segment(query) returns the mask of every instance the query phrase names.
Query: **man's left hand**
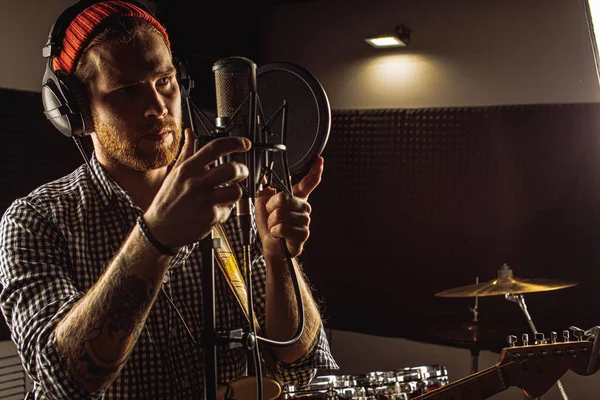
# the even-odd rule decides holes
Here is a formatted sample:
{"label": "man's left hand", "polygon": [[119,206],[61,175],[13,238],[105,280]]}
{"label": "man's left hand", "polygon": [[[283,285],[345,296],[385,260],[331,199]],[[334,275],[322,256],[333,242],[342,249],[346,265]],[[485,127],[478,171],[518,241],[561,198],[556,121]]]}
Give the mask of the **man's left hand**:
{"label": "man's left hand", "polygon": [[292,188],[293,197],[289,197],[285,192],[275,193],[274,189],[268,187],[260,191],[255,199],[256,215],[256,222],[263,246],[263,251],[266,259],[277,258],[283,260],[286,255],[281,245],[281,239],[284,239],[291,258],[300,255],[310,234],[310,215],[312,210],[307,198],[321,181],[324,163],[323,157],[318,156],[306,176]]}

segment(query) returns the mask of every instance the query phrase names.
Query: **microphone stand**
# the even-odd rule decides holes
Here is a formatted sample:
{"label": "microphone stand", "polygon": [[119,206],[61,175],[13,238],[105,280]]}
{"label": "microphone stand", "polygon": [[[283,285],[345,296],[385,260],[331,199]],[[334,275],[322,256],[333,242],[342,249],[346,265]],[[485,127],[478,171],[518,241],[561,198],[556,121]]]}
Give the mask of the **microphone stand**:
{"label": "microphone stand", "polygon": [[214,288],[215,284],[214,267],[214,248],[216,243],[213,239],[213,235],[212,230],[205,238],[200,241],[200,246],[202,254],[202,282],[203,304],[203,330],[202,341],[204,349],[203,353],[204,361],[204,400],[215,400],[217,397],[217,366],[216,359],[217,355],[216,348],[217,343]]}
{"label": "microphone stand", "polygon": [[[203,400],[217,400],[218,379],[217,368],[217,345],[219,341],[224,340],[217,335],[216,327],[215,288],[215,248],[220,248],[220,240],[215,238],[212,229],[207,236],[199,241],[199,245],[202,256],[202,295],[203,325],[202,340],[204,368],[203,371]],[[186,95],[185,102],[187,109],[187,122],[196,135],[194,146],[194,154],[205,144],[195,130],[194,123],[194,115],[197,115],[200,123],[209,137],[213,136],[213,131],[210,130],[205,122],[198,113],[200,111],[190,100]],[[208,117],[201,113],[206,120]]]}
{"label": "microphone stand", "polygon": [[[294,281],[294,289],[298,304],[299,318],[298,330],[292,339],[284,342],[272,340],[257,335],[254,324],[253,303],[252,297],[250,240],[253,228],[251,222],[252,218],[251,205],[256,196],[258,183],[263,177],[257,175],[257,158],[256,151],[263,151],[264,164],[271,164],[267,155],[271,152],[279,152],[281,156],[281,162],[283,169],[284,179],[280,180],[272,170],[272,165],[265,165],[264,174],[269,176],[269,181],[274,179],[278,180],[279,186],[288,196],[293,196],[285,143],[287,127],[287,101],[283,102],[282,106],[265,125],[269,126],[277,114],[281,113],[282,130],[279,144],[268,144],[261,127],[257,122],[264,120],[262,109],[258,111],[260,105],[259,96],[251,90],[248,97],[249,101],[249,137],[251,135],[252,147],[246,160],[249,172],[249,177],[247,181],[246,194],[242,197],[242,201],[237,204],[242,206],[236,211],[241,232],[244,255],[248,301],[248,315],[250,322],[250,342],[253,343],[253,347],[246,346],[247,351],[253,350],[257,390],[257,399],[262,400],[263,394],[263,387],[260,354],[258,343],[260,341],[279,347],[290,346],[298,341],[304,329],[304,312],[302,296],[298,283],[298,276]],[[281,238],[281,244],[288,258],[290,272],[294,277],[294,267],[286,246],[285,240]],[[260,129],[260,141],[258,135]],[[262,164],[258,168],[263,168]]]}
{"label": "microphone stand", "polygon": [[[204,400],[216,400],[218,390],[217,345],[229,342],[230,347],[245,346],[247,351],[257,349],[254,355],[257,366],[257,388],[258,400],[262,400],[262,381],[260,367],[260,357],[256,343],[256,334],[253,322],[252,308],[249,307],[250,332],[247,336],[240,330],[235,330],[219,334],[216,329],[215,286],[215,248],[220,248],[220,240],[215,238],[212,229],[208,235],[199,242],[202,258],[203,331],[202,338],[204,364]],[[251,232],[250,211],[251,196],[244,195],[243,202],[245,214],[237,216],[242,228],[242,242],[245,254],[244,259],[248,261],[246,284],[251,287],[249,271],[250,271],[249,248]],[[193,130],[193,119],[192,106],[196,112],[201,112],[186,98],[189,115],[189,121]],[[250,171],[254,171],[256,162],[253,150],[249,156],[248,166]],[[256,184],[253,179],[248,179],[248,193],[252,194],[256,193]],[[251,116],[256,114],[256,97],[251,93]],[[256,118],[252,118],[250,128],[255,142]],[[194,152],[198,151],[203,144],[197,135],[194,145]],[[209,136],[215,136],[208,128],[205,122],[198,116],[201,123]],[[249,294],[248,302],[251,307],[251,298]],[[255,176],[252,172],[249,177]]]}
{"label": "microphone stand", "polygon": [[[212,229],[207,236],[200,240],[199,244],[202,256],[202,295],[203,317],[203,326],[202,339],[204,366],[203,372],[204,392],[204,400],[216,400],[217,396],[217,354],[216,347],[217,343],[215,301],[215,282],[214,249],[221,245],[215,241]],[[190,99],[186,97],[186,102],[188,113],[189,123],[194,132],[193,116]],[[197,136],[194,143],[194,153],[198,151],[202,145],[199,137]],[[208,130],[202,119],[201,121],[206,130]]]}
{"label": "microphone stand", "polygon": [[249,124],[248,131],[253,148],[247,154],[246,163],[249,171],[247,181],[247,193],[243,195],[236,209],[236,215],[241,232],[242,246],[244,255],[243,260],[244,262],[245,280],[247,288],[247,305],[248,311],[250,346],[246,346],[246,351],[252,351],[253,361],[255,368],[256,379],[257,399],[262,400],[263,396],[263,391],[262,372],[260,360],[260,353],[258,345],[256,341],[257,334],[254,322],[254,318],[252,294],[251,270],[252,266],[250,244],[250,239],[252,236],[252,206],[257,193],[257,182],[255,181],[256,171],[256,150],[254,146],[257,142],[257,96],[255,92],[250,91],[249,96]]}
{"label": "microphone stand", "polygon": [[[247,335],[237,330],[221,335],[216,331],[214,254],[214,249],[220,246],[218,239],[214,239],[212,230],[200,243],[203,260],[202,286],[203,296],[203,321],[204,325],[202,342],[204,349],[204,400],[213,400],[217,398],[217,357],[216,346],[224,342],[235,343],[231,346],[244,345],[247,351],[253,350],[254,362],[256,368],[257,399],[262,400],[263,386],[258,344],[259,340],[277,347],[284,347],[292,345],[298,341],[303,331],[304,325],[304,312],[301,292],[296,279],[294,285],[300,316],[298,330],[292,339],[284,342],[276,341],[258,336],[254,327],[254,318],[252,300],[250,246],[250,238],[252,234],[251,214],[250,209],[257,190],[257,184],[254,179],[256,172],[256,150],[265,151],[265,160],[269,159],[266,154],[270,152],[280,152],[282,156],[281,162],[283,169],[284,179],[279,178],[269,170],[264,171],[271,180],[275,179],[283,191],[292,197],[291,180],[289,173],[289,165],[285,150],[287,124],[287,101],[283,104],[269,120],[266,125],[270,125],[276,115],[282,113],[282,125],[281,144],[269,145],[265,142],[257,143],[257,127],[259,100],[256,92],[250,92],[250,128],[253,148],[247,160],[249,172],[248,185],[242,199],[239,203],[243,206],[242,215],[237,215],[241,230],[246,275],[246,282],[248,289],[249,331]],[[210,137],[218,136],[218,129],[210,131],[200,115],[207,117],[192,103],[188,101],[189,118],[193,129],[192,108]],[[198,135],[195,142],[195,152],[203,145]],[[287,251],[285,240],[281,240],[282,247]],[[289,260],[292,275],[293,273],[293,262]],[[248,212],[246,218],[246,208]]]}

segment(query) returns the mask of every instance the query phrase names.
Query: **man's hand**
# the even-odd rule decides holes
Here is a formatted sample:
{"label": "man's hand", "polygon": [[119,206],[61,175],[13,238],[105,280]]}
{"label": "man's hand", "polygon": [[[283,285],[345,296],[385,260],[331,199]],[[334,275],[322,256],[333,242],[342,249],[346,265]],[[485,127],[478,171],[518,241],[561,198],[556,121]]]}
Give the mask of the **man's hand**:
{"label": "man's hand", "polygon": [[284,239],[291,257],[296,257],[301,253],[306,242],[310,235],[310,215],[312,210],[307,198],[321,181],[324,163],[324,159],[319,155],[306,176],[294,186],[292,192],[294,196],[290,198],[283,192],[277,193],[271,188],[266,188],[260,191],[255,201],[257,227],[262,241],[265,258],[276,257],[283,260],[286,255],[280,243],[282,238]]}
{"label": "man's hand", "polygon": [[215,167],[214,164],[219,158],[232,153],[244,152],[250,149],[251,143],[247,138],[229,137],[213,139],[194,154],[194,135],[190,128],[185,130],[185,142],[181,153],[144,216],[148,228],[158,241],[171,248],[176,248],[190,244],[205,237],[215,225],[222,223],[229,217],[232,205],[242,197],[242,188],[237,184],[248,177],[248,168],[243,163],[226,163]]}

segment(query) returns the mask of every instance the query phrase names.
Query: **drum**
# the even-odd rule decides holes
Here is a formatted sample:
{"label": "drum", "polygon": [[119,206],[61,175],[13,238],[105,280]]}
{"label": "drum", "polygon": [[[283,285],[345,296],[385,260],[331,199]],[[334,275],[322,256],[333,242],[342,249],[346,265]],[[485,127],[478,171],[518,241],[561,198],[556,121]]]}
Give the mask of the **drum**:
{"label": "drum", "polygon": [[309,385],[293,387],[293,386],[284,387],[281,399],[289,400],[294,399],[347,400],[409,400],[448,384],[447,368],[442,365],[436,364],[383,371],[375,371],[358,375],[330,375],[316,376]]}
{"label": "drum", "polygon": [[377,371],[358,376],[356,380],[359,387],[363,387],[368,398],[399,399],[407,398],[411,399],[434,390],[448,383],[447,368],[442,365],[436,364],[430,365],[404,368],[386,371]]}
{"label": "drum", "polygon": [[283,399],[355,399],[360,396],[359,389],[357,385],[356,377],[351,375],[325,375],[314,377],[310,384],[303,386],[284,386],[283,391]]}
{"label": "drum", "polygon": [[404,400],[408,399],[410,394],[417,391],[417,376],[414,377],[416,381],[410,381],[399,382],[396,378],[396,371],[376,371],[361,375],[356,376],[357,386],[361,388],[360,392],[362,395],[361,400],[366,399],[379,399]]}
{"label": "drum", "polygon": [[430,365],[404,368],[393,371],[396,381],[400,383],[407,383],[410,385],[411,397],[416,397],[434,390],[449,383],[447,368],[443,365],[436,364]]}

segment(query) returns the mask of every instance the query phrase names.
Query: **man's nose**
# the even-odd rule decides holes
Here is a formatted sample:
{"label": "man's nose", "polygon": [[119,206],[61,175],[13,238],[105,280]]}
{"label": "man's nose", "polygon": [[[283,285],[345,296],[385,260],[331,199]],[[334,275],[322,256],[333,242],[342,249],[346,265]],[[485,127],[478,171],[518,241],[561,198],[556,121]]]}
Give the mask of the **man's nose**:
{"label": "man's nose", "polygon": [[148,89],[148,94],[147,92],[148,99],[148,103],[146,107],[145,116],[147,118],[162,118],[166,116],[168,112],[163,96],[156,90],[157,89],[153,87]]}

